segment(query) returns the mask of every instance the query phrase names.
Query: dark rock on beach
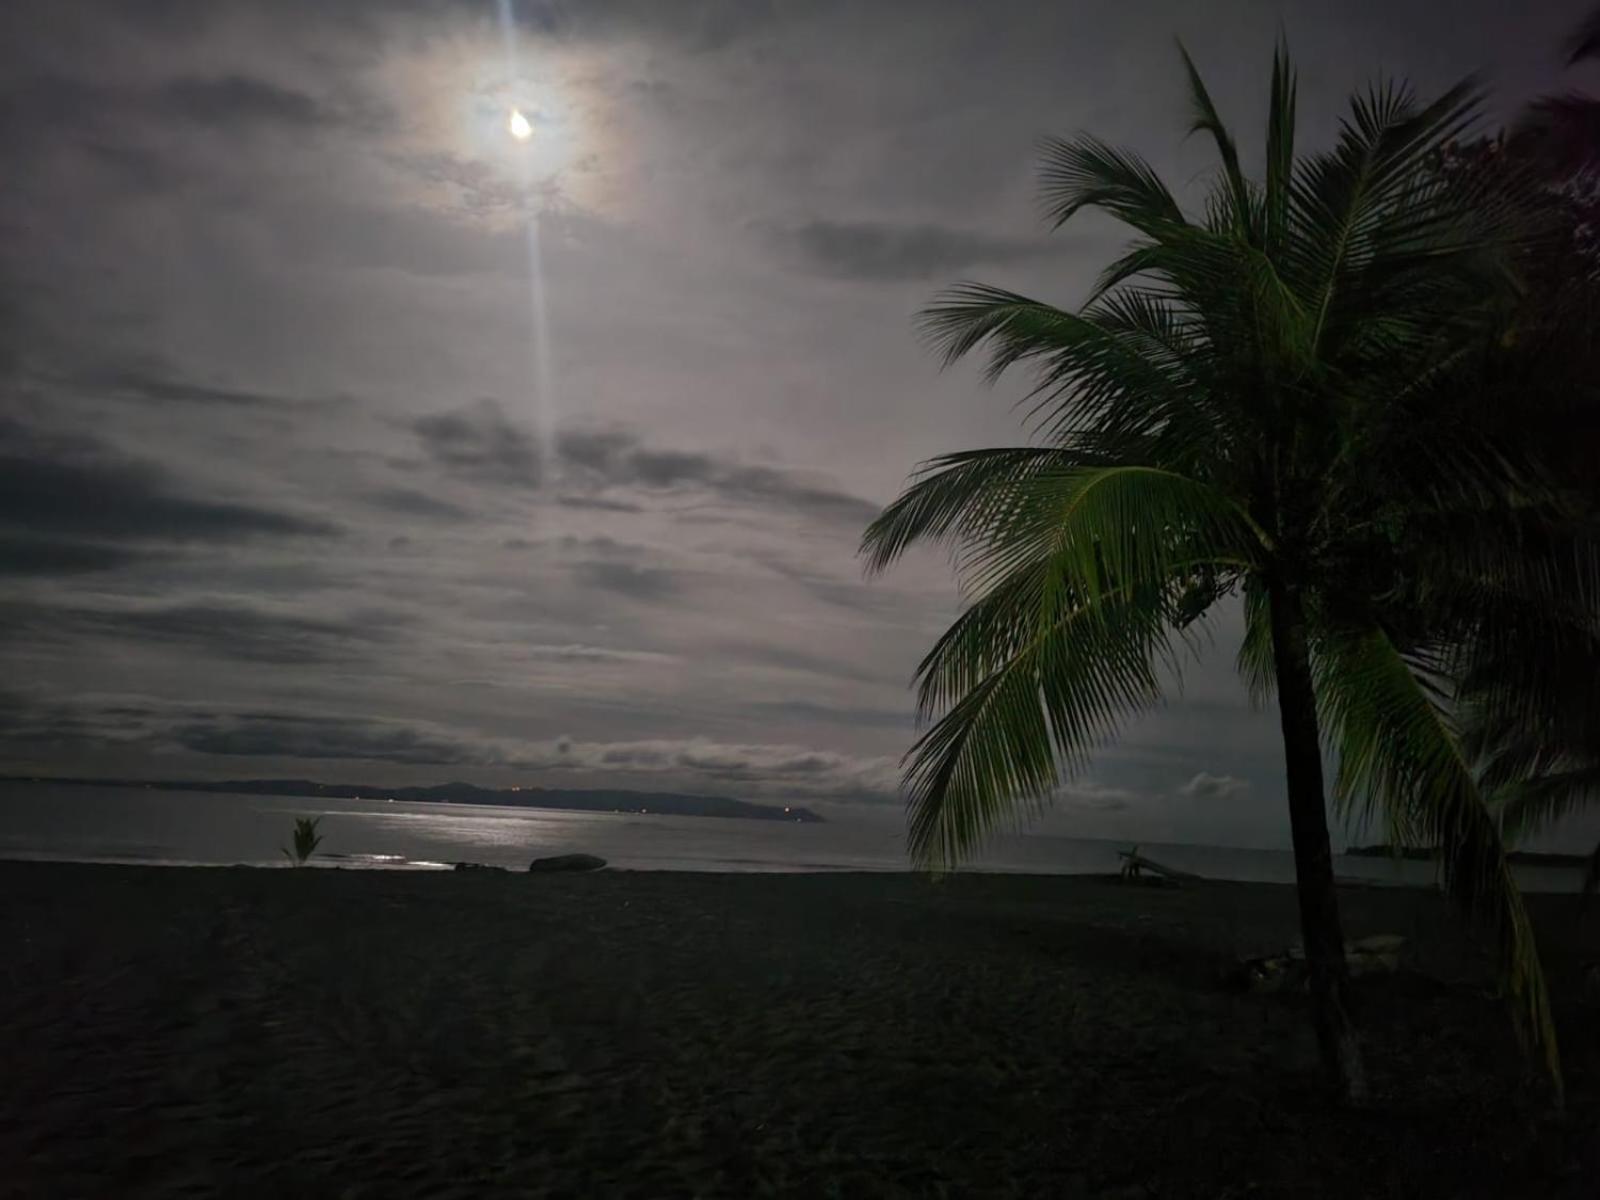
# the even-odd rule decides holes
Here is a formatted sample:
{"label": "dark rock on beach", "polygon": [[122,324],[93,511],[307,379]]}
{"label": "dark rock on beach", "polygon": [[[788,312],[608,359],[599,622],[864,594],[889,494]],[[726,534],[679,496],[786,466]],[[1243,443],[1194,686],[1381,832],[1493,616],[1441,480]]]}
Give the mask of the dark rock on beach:
{"label": "dark rock on beach", "polygon": [[606,867],[606,860],[597,856],[581,853],[573,853],[534,859],[530,864],[528,870],[535,873],[555,872],[591,871]]}

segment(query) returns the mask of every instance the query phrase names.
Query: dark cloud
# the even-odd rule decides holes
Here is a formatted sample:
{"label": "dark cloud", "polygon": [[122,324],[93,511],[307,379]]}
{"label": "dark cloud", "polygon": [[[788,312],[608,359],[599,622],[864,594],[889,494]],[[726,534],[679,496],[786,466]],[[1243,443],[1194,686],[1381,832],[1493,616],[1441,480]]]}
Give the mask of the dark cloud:
{"label": "dark cloud", "polygon": [[101,639],[142,645],[170,647],[214,659],[288,665],[320,664],[353,661],[395,637],[400,621],[393,614],[370,612],[337,619],[276,612],[230,603],[193,603],[152,607],[97,607],[15,604],[4,609],[6,637],[32,641]]}
{"label": "dark cloud", "polygon": [[870,521],[881,510],[872,502],[810,481],[798,472],[768,467],[747,465],[702,453],[650,448],[641,445],[635,437],[620,431],[565,431],[557,437],[557,452],[564,464],[574,466],[592,481],[608,486],[661,491],[696,489],[712,493],[719,499],[734,504],[760,504],[811,517],[856,522]]}
{"label": "dark cloud", "polygon": [[155,101],[166,114],[200,124],[217,127],[245,124],[275,124],[303,130],[332,122],[333,117],[321,103],[305,93],[251,76],[232,74],[207,78],[179,78],[162,85],[156,92]]}
{"label": "dark cloud", "polygon": [[86,390],[154,404],[188,404],[276,410],[290,409],[300,402],[291,398],[266,392],[199,383],[176,376],[159,360],[151,357],[107,365],[79,374],[74,382]]}
{"label": "dark cloud", "polygon": [[751,665],[775,668],[782,671],[833,680],[841,679],[864,683],[885,683],[883,670],[873,663],[843,658],[831,658],[811,651],[793,649],[774,642],[730,642],[717,644],[715,651],[718,661],[737,666]]}
{"label": "dark cloud", "polygon": [[637,504],[600,497],[591,497],[576,495],[560,496],[557,502],[563,507],[582,510],[584,509],[607,512],[624,513],[639,513],[644,511],[644,507]]}
{"label": "dark cloud", "polygon": [[687,778],[701,784],[707,781],[759,794],[825,796],[837,799],[882,801],[896,794],[893,760],[877,757],[862,758],[795,745],[726,743],[703,738],[625,742],[580,742],[563,737],[518,755],[511,764],[532,768],[618,772],[630,775]]}
{"label": "dark cloud", "polygon": [[448,521],[464,521],[472,519],[473,513],[458,505],[423,492],[407,488],[390,488],[371,493],[368,498],[376,506],[385,510],[406,515]]}
{"label": "dark cloud", "polygon": [[531,434],[508,420],[498,402],[486,398],[468,406],[416,419],[410,426],[429,458],[455,475],[481,482],[535,488],[540,480],[539,461],[536,443]]}
{"label": "dark cloud", "polygon": [[77,78],[59,74],[19,75],[0,85],[0,135],[9,147],[45,151],[64,138],[147,173],[159,159],[169,173],[175,164],[157,153],[138,135],[129,133],[150,123],[176,122],[231,135],[247,130],[279,129],[300,135],[347,118],[306,93],[265,80],[239,74],[211,77],[179,77],[148,88],[109,85],[92,78]]}
{"label": "dark cloud", "polygon": [[65,748],[137,737],[143,734],[143,726],[137,714],[86,710],[83,706],[20,691],[0,689],[0,746],[11,748],[35,747],[48,749]]}
{"label": "dark cloud", "polygon": [[643,601],[654,601],[666,599],[679,591],[673,573],[659,569],[640,566],[628,562],[593,561],[578,564],[573,568],[577,578],[585,585]]}
{"label": "dark cloud", "polygon": [[557,437],[557,449],[564,462],[588,469],[602,475],[608,475],[613,465],[636,446],[637,440],[630,435],[616,431],[576,430],[564,430]]}
{"label": "dark cloud", "polygon": [[52,541],[36,538],[0,536],[0,576],[41,576],[72,575],[111,570],[139,561],[145,556],[124,548],[87,542],[65,541]]}
{"label": "dark cloud", "polygon": [[562,550],[611,554],[629,554],[639,551],[642,547],[626,544],[608,536],[581,537],[571,534],[564,534],[555,541]]}
{"label": "dark cloud", "polygon": [[187,494],[168,473],[155,465],[125,456],[89,438],[44,436],[14,422],[0,421],[0,522],[34,535],[60,535],[68,539],[225,542],[256,536],[329,536],[339,531],[328,521],[252,505]]}
{"label": "dark cloud", "polygon": [[321,717],[309,718],[295,715],[261,714],[211,717],[180,723],[167,736],[179,747],[197,753],[218,756],[316,760],[349,759],[429,766],[466,764],[485,761],[482,752],[473,745],[403,724]]}
{"label": "dark cloud", "polygon": [[762,549],[741,551],[740,557],[762,564],[776,575],[828,604],[862,613],[880,612],[887,614],[904,609],[904,598],[878,581],[865,580],[858,575],[852,578],[842,579],[821,574],[803,564],[792,562],[782,554]]}
{"label": "dark cloud", "polygon": [[503,756],[493,745],[452,731],[407,722],[253,709],[198,711],[191,705],[168,702],[153,696],[132,696],[115,699],[66,700],[34,692],[0,689],[0,745],[14,750],[111,744],[167,753],[177,750],[226,757],[257,757],[277,759],[362,760],[426,766],[494,762]]}
{"label": "dark cloud", "polygon": [[865,726],[899,730],[909,733],[915,729],[915,715],[909,702],[901,709],[876,709],[852,707],[798,700],[762,701],[750,707],[779,719],[797,719],[825,724],[847,723],[853,726]]}
{"label": "dark cloud", "polygon": [[[816,518],[862,523],[880,512],[874,503],[826,486],[796,471],[741,463],[703,453],[647,447],[626,431],[577,429],[564,431],[556,438],[556,452],[569,484],[653,492],[702,491],[733,505],[757,504]],[[468,406],[415,420],[410,426],[430,458],[454,474],[482,482],[534,488],[540,481],[538,445],[531,433],[509,421],[498,402],[486,398]],[[614,497],[570,491],[558,500],[565,507],[628,512],[641,511],[641,505]]]}
{"label": "dark cloud", "polygon": [[991,265],[1059,253],[1065,243],[1037,238],[1005,238],[929,224],[914,225],[816,220],[799,225],[765,229],[766,236],[785,254],[816,272],[838,278],[877,282],[939,279],[977,264]]}

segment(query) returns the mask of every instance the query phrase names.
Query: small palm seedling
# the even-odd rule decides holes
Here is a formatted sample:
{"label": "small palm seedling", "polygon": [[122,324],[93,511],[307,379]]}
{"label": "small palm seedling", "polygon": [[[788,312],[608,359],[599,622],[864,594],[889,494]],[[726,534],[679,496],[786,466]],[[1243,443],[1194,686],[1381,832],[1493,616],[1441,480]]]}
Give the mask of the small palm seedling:
{"label": "small palm seedling", "polygon": [[288,858],[293,866],[303,866],[315,852],[322,839],[317,830],[321,817],[311,818],[303,817],[296,819],[292,841],[292,848],[281,848],[282,853]]}

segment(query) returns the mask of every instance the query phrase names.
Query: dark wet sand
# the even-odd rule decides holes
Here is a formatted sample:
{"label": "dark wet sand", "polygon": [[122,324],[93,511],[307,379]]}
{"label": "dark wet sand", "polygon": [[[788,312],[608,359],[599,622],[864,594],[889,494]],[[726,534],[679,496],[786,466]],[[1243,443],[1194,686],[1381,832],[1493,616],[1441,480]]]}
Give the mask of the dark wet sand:
{"label": "dark wet sand", "polygon": [[912,876],[478,875],[148,868],[0,862],[0,1194],[22,1196],[622,1196],[1567,1197],[1600,1196],[1598,1014],[1581,1006],[1577,961],[1600,943],[1600,918],[1580,938],[1570,897],[1534,897],[1557,990],[1572,1095],[1566,1120],[1545,1119],[1521,1086],[1509,1024],[1481,989],[1480,965],[1433,896],[1389,890],[1346,892],[1349,933],[1401,932],[1418,943],[1417,973],[1362,984],[1359,998],[1376,1098],[1368,1111],[1335,1111],[1319,1096],[1303,1000],[1228,991],[1218,973],[1237,954],[1281,948],[1295,931],[1291,890],[1221,883],[1167,891],[1086,878],[962,877],[937,885]]}

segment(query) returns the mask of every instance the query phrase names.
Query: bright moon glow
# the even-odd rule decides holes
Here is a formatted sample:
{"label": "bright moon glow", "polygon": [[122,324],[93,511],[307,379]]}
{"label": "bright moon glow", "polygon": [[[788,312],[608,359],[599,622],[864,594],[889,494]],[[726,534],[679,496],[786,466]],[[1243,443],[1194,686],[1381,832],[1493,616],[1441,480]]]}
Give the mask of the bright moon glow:
{"label": "bright moon glow", "polygon": [[533,131],[532,126],[525,116],[517,109],[512,109],[509,121],[509,131],[516,139],[524,141],[531,137]]}

